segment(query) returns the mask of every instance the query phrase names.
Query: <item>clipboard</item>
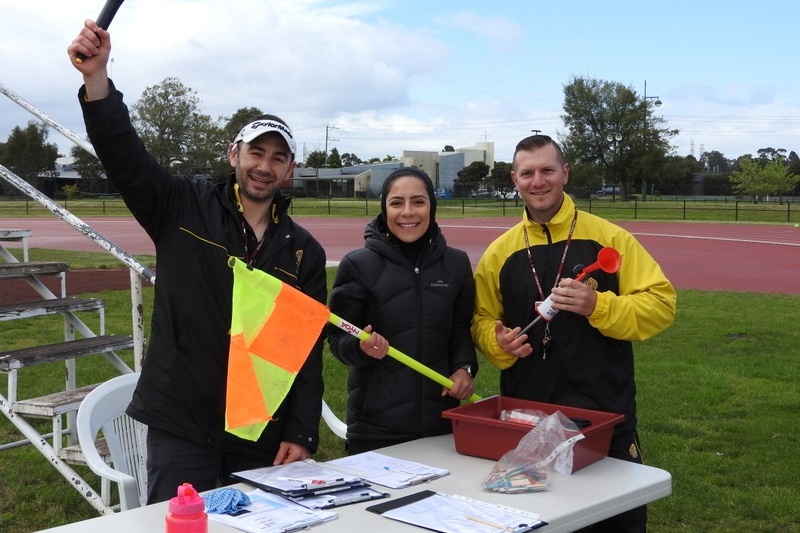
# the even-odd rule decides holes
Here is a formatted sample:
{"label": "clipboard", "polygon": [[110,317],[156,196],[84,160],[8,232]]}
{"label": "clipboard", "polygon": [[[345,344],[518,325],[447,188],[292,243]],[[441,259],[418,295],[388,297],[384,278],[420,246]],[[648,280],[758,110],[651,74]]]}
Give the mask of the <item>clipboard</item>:
{"label": "clipboard", "polygon": [[401,489],[440,478],[449,474],[449,470],[389,456],[375,451],[369,451],[358,454],[347,456],[328,461],[324,464],[329,468],[360,477],[371,483],[392,489]]}
{"label": "clipboard", "polygon": [[442,533],[459,533],[465,530],[493,533],[524,533],[548,525],[536,514],[505,506],[493,504],[460,496],[427,490],[368,507],[367,510],[395,520]]}
{"label": "clipboard", "polygon": [[365,488],[370,486],[363,479],[334,470],[326,468],[313,461],[300,461],[292,463],[268,467],[263,467],[231,473],[233,478],[253,485],[265,491],[289,498],[332,493],[357,488]]}
{"label": "clipboard", "polygon": [[313,494],[305,496],[293,497],[286,497],[292,501],[310,509],[320,509],[325,510],[366,501],[372,501],[389,497],[389,493],[373,488],[368,483],[363,486],[322,494]]}

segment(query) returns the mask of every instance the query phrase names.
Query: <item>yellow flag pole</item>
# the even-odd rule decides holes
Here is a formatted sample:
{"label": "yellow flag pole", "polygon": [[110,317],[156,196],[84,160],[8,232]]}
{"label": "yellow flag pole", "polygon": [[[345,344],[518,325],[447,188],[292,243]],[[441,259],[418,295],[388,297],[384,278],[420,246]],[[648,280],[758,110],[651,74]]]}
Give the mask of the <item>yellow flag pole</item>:
{"label": "yellow flag pole", "polygon": [[[453,381],[414,359],[390,346],[387,353],[391,357],[429,378],[448,389],[452,389],[453,385]],[[367,340],[370,335],[361,329],[331,312],[328,322],[336,326],[346,332],[362,340]],[[466,400],[470,402],[479,401],[481,397],[473,393],[471,397]]]}

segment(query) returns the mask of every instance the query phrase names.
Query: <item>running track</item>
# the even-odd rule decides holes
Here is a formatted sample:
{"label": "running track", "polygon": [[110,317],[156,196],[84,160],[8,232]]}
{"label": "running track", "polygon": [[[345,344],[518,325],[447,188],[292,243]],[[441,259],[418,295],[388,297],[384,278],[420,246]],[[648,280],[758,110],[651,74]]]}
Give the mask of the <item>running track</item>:
{"label": "running track", "polygon": [[[788,225],[771,225],[629,221],[618,223],[634,234],[660,264],[668,277],[677,288],[750,292],[800,294],[800,228]],[[440,226],[450,245],[466,251],[475,266],[487,244],[519,220],[512,218],[440,219]],[[0,228],[34,230],[28,245],[33,248],[47,248],[83,251],[100,251],[98,246],[62,221],[52,218],[0,219]],[[338,261],[347,252],[363,245],[363,229],[369,218],[317,218],[295,217],[298,222],[312,232],[325,248],[329,261]],[[131,254],[154,254],[154,247],[144,232],[132,218],[102,217],[86,217],[85,221],[108,239]]]}

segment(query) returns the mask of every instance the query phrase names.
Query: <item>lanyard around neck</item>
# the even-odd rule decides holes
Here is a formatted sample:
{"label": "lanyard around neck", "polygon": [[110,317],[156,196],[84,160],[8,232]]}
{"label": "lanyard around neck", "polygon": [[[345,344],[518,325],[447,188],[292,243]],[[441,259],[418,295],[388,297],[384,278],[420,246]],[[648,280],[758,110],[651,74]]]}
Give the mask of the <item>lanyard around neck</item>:
{"label": "lanyard around neck", "polygon": [[250,246],[249,245],[251,240],[248,234],[247,225],[243,219],[241,225],[243,234],[244,248],[244,261],[248,266],[252,266],[265,240],[269,227],[266,228],[260,240],[258,240],[257,244],[251,253],[249,250]]}
{"label": "lanyard around neck", "polygon": [[[563,253],[561,259],[556,275],[553,287],[554,288],[558,285],[565,262],[567,253],[571,242],[576,224],[578,213],[577,207],[575,210]],[[524,227],[524,238],[528,260],[541,300],[546,298],[539,278],[537,274],[532,254],[527,231],[527,227]]]}

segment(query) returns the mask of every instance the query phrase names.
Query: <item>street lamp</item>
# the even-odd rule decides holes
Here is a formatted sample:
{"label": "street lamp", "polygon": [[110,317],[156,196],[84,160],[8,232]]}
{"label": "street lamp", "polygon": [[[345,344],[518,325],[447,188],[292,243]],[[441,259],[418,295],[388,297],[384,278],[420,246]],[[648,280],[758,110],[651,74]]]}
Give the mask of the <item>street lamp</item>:
{"label": "street lamp", "polygon": [[653,103],[655,107],[660,107],[662,104],[662,102],[658,96],[647,96],[647,83],[645,79],[644,86],[644,94],[643,98],[645,102],[646,103],[648,99],[653,99],[654,101]]}
{"label": "street lamp", "polygon": [[[645,79],[644,84],[644,89],[643,100],[645,104],[644,126],[643,131],[645,150],[647,147],[647,134],[649,111],[649,100],[654,100],[652,104],[656,107],[661,107],[662,102],[658,96],[647,96],[647,83]],[[646,199],[646,181],[643,169],[642,182],[642,193],[641,197],[644,202]]]}
{"label": "street lamp", "polygon": [[616,191],[618,178],[617,174],[618,168],[618,163],[619,145],[623,138],[623,135],[619,132],[615,132],[613,133],[608,133],[606,137],[607,142],[611,145],[613,145],[615,154],[614,161],[614,181],[612,187],[612,202],[615,201]]}
{"label": "street lamp", "polygon": [[533,135],[538,135],[543,130],[536,129],[532,129],[531,132],[535,134]]}

